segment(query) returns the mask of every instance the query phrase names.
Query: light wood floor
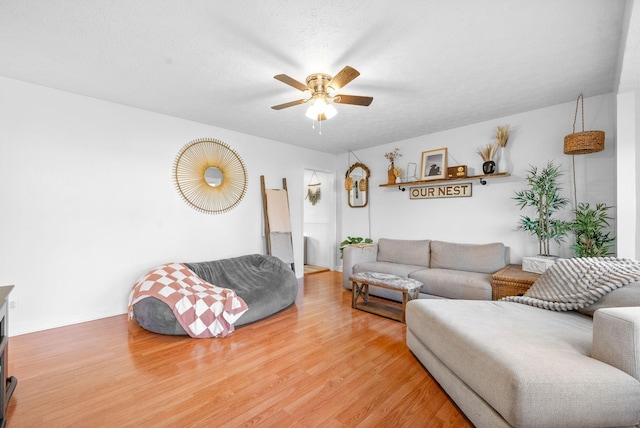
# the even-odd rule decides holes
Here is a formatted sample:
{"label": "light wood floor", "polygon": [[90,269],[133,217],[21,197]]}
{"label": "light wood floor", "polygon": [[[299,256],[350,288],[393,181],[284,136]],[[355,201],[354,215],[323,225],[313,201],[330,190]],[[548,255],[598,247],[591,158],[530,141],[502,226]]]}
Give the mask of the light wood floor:
{"label": "light wood floor", "polygon": [[304,265],[304,275],[312,274],[329,271],[329,268],[323,266],[313,265]]}
{"label": "light wood floor", "polygon": [[350,308],[350,293],[340,286],[340,272],[324,272],[305,277],[295,304],[282,312],[259,322],[240,327],[225,339],[192,339],[187,337],[158,335],[141,329],[125,315],[9,338],[9,374],[18,377],[18,384],[8,410],[8,427],[206,427],[228,426],[301,427],[467,427],[471,425],[406,347],[404,324]]}

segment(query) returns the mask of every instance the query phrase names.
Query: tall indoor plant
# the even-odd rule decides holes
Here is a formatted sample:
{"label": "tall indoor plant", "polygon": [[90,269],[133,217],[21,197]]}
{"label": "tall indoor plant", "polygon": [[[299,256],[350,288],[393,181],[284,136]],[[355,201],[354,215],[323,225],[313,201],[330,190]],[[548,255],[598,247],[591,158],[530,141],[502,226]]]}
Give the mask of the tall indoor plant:
{"label": "tall indoor plant", "polygon": [[612,220],[607,211],[612,208],[603,203],[597,203],[593,209],[588,203],[579,203],[575,213],[575,219],[572,226],[572,230],[575,236],[575,242],[572,247],[577,257],[604,257],[611,254],[610,249],[610,245],[615,239],[609,231],[605,233],[605,229],[610,227],[609,220]]}
{"label": "tall indoor plant", "polygon": [[560,188],[558,184],[558,179],[561,175],[559,168],[550,161],[545,168],[539,171],[537,167],[531,165],[526,178],[529,188],[525,190],[517,192],[514,199],[521,208],[533,207],[536,213],[534,217],[522,215],[518,224],[518,230],[523,230],[537,237],[539,244],[539,254],[543,256],[551,256],[550,249],[550,240],[560,244],[571,228],[571,222],[553,218],[555,214],[569,203],[569,199],[560,196]]}

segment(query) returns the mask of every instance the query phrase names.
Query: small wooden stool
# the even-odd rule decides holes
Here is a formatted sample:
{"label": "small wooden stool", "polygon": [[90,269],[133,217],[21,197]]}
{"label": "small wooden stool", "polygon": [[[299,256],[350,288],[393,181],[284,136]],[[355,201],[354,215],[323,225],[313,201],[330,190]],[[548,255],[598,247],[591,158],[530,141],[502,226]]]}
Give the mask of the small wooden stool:
{"label": "small wooden stool", "polygon": [[[349,279],[353,282],[352,291],[352,308],[361,310],[379,315],[405,323],[405,315],[406,305],[409,300],[418,298],[420,290],[423,284],[416,280],[383,273],[365,272],[352,274]],[[369,302],[369,285],[402,292],[402,310],[380,302]],[[358,297],[362,297],[362,302],[358,302]]]}

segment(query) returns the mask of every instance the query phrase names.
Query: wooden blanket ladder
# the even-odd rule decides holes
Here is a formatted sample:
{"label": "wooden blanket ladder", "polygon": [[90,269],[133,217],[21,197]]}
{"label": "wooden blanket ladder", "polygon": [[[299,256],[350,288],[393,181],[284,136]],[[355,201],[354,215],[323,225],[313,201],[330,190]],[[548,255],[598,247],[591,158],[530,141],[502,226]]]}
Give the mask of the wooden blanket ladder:
{"label": "wooden blanket ladder", "polygon": [[291,270],[295,270],[292,235],[286,178],[282,178],[282,189],[266,189],[264,176],[260,177],[263,200],[263,207],[267,254],[277,257],[285,263],[290,264]]}

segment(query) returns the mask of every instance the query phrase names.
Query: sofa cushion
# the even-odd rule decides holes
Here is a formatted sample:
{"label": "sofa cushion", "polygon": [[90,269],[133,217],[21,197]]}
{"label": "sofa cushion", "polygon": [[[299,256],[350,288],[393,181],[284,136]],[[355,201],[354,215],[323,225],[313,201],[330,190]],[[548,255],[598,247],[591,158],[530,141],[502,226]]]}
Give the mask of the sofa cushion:
{"label": "sofa cushion", "polygon": [[604,308],[629,307],[640,306],[640,281],[637,281],[616,289],[606,294],[594,303],[577,311],[581,313],[592,316],[596,310]]}
{"label": "sofa cushion", "polygon": [[382,262],[398,263],[410,265],[416,265],[424,267],[429,267],[430,259],[430,240],[402,240],[382,238],[378,240],[378,250],[377,261]]}
{"label": "sofa cushion", "polygon": [[594,315],[592,357],[598,359],[627,373],[640,381],[640,306],[630,308],[605,308],[597,311]]}
{"label": "sofa cushion", "polygon": [[448,269],[436,269],[424,269],[413,272],[409,274],[410,278],[415,279],[423,283],[421,293],[452,299],[483,300],[492,300],[491,274],[489,274]]}
{"label": "sofa cushion", "polygon": [[578,427],[615,426],[631,426],[640,423],[640,382],[622,371],[590,357],[592,337],[592,318],[576,312],[554,312],[516,303],[500,301],[435,300],[419,299],[410,301],[407,305],[406,317],[407,329],[466,384],[480,396],[512,426]]}
{"label": "sofa cushion", "polygon": [[452,269],[473,272],[477,272],[490,274],[494,273],[505,266],[505,249],[504,244],[500,243],[480,244],[464,244],[439,241],[432,241],[430,246],[431,254],[431,261],[429,266],[432,268]]}
{"label": "sofa cushion", "polygon": [[363,262],[353,265],[353,273],[371,272],[384,273],[394,275],[401,277],[408,277],[411,273],[422,270],[426,270],[424,266],[395,263],[385,262]]}

